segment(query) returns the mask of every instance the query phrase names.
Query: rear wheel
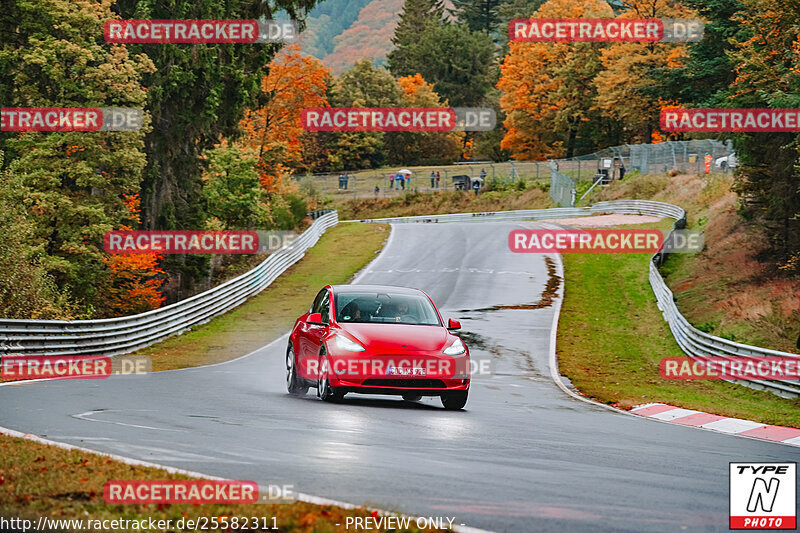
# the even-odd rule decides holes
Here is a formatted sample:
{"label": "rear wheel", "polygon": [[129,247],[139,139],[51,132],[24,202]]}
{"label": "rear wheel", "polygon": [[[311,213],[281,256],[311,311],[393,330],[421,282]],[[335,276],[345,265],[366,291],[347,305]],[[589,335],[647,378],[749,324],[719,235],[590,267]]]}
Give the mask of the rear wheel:
{"label": "rear wheel", "polygon": [[465,405],[468,398],[468,391],[454,391],[441,394],[441,402],[446,410],[461,410]]}
{"label": "rear wheel", "polygon": [[301,396],[306,394],[308,390],[308,386],[300,382],[296,372],[295,356],[292,345],[290,344],[287,349],[286,358],[286,377],[287,389],[290,394],[297,396]]}

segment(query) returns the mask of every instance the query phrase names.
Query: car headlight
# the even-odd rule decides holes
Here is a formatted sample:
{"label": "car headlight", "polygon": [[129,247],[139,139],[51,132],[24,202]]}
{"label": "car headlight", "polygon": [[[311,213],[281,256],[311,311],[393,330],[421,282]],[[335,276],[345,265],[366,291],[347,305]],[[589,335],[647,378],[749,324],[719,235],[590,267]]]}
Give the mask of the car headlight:
{"label": "car headlight", "polygon": [[466,349],[463,343],[460,338],[456,338],[456,340],[449,346],[444,349],[443,353],[447,355],[458,355],[464,353]]}
{"label": "car headlight", "polygon": [[361,352],[365,350],[363,346],[356,342],[340,334],[336,334],[334,343],[337,348],[345,351],[356,352]]}

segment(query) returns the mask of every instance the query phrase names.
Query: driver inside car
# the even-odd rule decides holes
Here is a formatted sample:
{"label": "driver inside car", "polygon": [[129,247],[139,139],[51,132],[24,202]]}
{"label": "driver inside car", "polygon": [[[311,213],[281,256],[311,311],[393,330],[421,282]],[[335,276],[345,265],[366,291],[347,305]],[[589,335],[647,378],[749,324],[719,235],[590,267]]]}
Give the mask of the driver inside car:
{"label": "driver inside car", "polygon": [[398,302],[392,309],[391,315],[397,323],[402,321],[406,322],[416,322],[415,318],[409,313],[409,305],[405,302]]}
{"label": "driver inside car", "polygon": [[342,313],[342,321],[348,321],[353,322],[360,321],[361,317],[361,311],[358,305],[355,301],[351,301],[343,308]]}

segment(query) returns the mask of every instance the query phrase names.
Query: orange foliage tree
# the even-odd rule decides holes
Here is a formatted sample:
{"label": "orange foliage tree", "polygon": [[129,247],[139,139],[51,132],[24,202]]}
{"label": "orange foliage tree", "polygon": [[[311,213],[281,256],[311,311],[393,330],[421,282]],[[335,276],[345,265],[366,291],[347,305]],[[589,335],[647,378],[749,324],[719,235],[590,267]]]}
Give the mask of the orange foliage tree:
{"label": "orange foliage tree", "polygon": [[[628,141],[649,142],[652,133],[658,126],[662,101],[659,95],[653,93],[658,83],[649,75],[656,69],[668,69],[681,67],[688,53],[686,43],[655,42],[647,43],[622,42],[613,44],[603,49],[601,58],[604,70],[596,79],[597,104],[605,116],[622,122],[631,135]],[[626,0],[627,8],[618,18],[698,18],[694,11],[673,0]]]}
{"label": "orange foliage tree", "polygon": [[301,113],[304,108],[327,106],[327,87],[331,74],[329,69],[316,59],[301,53],[298,45],[291,45],[281,51],[269,65],[269,74],[262,79],[262,90],[269,98],[268,104],[257,110],[248,111],[241,123],[245,133],[243,143],[246,147],[256,150],[258,154],[258,166],[262,185],[268,193],[278,193],[283,190],[283,180],[290,168],[302,159],[302,137],[305,133],[302,128]]}
{"label": "orange foliage tree", "polygon": [[[593,80],[602,67],[599,55],[604,45],[596,43],[543,43],[509,42],[509,51],[501,66],[501,76],[497,86],[503,93],[499,102],[506,115],[505,124],[507,131],[501,143],[501,148],[509,150],[515,159],[540,159],[565,155],[570,156],[580,127],[591,120],[595,95]],[[534,14],[533,18],[613,18],[613,12],[608,3],[602,0],[589,0],[578,2],[570,0],[549,0]]]}
{"label": "orange foliage tree", "polygon": [[[110,272],[110,279],[104,292],[102,313],[106,316],[121,316],[139,313],[159,308],[165,299],[158,291],[165,280],[163,270],[157,267],[162,255],[153,254],[115,254],[103,259]],[[131,214],[132,221],[138,224],[140,215],[139,202],[139,195],[124,195],[125,203]],[[123,225],[120,230],[131,230],[131,226]]]}
{"label": "orange foliage tree", "polygon": [[[411,162],[424,163],[433,163],[438,161],[455,159],[459,153],[459,145],[463,142],[464,132],[460,131],[450,132],[395,132],[387,133],[385,138],[388,152],[389,161],[399,164]],[[416,74],[398,78],[397,83],[401,91],[401,104],[410,107],[447,107],[447,102],[442,100],[431,84],[427,82],[420,74]]]}

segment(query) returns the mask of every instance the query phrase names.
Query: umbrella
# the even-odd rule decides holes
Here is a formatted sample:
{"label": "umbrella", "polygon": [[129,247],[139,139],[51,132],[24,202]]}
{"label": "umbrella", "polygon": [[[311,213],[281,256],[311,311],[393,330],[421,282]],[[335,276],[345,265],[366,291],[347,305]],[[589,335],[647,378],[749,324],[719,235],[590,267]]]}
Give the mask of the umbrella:
{"label": "umbrella", "polygon": [[407,169],[402,169],[397,172],[399,174],[412,174],[412,171],[411,171]]}

